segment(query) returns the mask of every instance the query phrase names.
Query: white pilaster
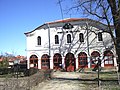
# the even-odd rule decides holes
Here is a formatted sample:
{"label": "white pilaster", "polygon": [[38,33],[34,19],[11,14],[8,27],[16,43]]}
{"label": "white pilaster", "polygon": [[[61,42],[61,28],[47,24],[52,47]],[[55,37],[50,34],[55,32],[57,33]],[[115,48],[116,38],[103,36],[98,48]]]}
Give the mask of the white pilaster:
{"label": "white pilaster", "polygon": [[50,56],[50,69],[53,69],[53,60]]}
{"label": "white pilaster", "polygon": [[76,60],[76,71],[78,68],[78,57]]}
{"label": "white pilaster", "polygon": [[114,66],[117,66],[117,61],[115,56],[113,62],[114,60]]}
{"label": "white pilaster", "polygon": [[38,69],[41,69],[41,59],[38,59]]}
{"label": "white pilaster", "polygon": [[63,56],[62,61],[62,68],[65,68],[65,58]]}
{"label": "white pilaster", "polygon": [[91,64],[90,57],[88,57],[88,68],[91,68]]}
{"label": "white pilaster", "polygon": [[104,67],[104,61],[103,54],[100,59],[101,61],[101,67]]}

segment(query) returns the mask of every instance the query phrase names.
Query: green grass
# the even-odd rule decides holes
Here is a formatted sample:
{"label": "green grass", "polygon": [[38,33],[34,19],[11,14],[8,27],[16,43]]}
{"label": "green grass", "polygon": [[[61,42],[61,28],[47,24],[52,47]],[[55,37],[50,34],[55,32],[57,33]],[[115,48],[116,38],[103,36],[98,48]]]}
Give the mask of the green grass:
{"label": "green grass", "polygon": [[[111,72],[100,72],[99,76],[100,74],[100,79],[107,80],[108,79],[113,80],[117,80],[118,78],[117,72],[113,71]],[[120,74],[120,73],[119,72],[119,74]]]}
{"label": "green grass", "polygon": [[[118,80],[118,76],[117,72],[113,71],[109,72],[100,72],[99,75],[99,79],[104,80]],[[97,71],[95,72],[83,72],[85,73],[81,72],[80,74],[80,78],[83,79],[94,79],[98,78],[98,72]],[[119,76],[120,78],[120,74],[119,72]]]}

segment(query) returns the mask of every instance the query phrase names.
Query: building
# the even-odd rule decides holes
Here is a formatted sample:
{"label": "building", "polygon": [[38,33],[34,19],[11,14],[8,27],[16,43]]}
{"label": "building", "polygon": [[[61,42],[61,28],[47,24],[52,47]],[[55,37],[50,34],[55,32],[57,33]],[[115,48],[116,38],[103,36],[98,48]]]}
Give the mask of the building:
{"label": "building", "polygon": [[9,58],[8,57],[9,68],[12,68],[16,63],[20,65],[22,64],[23,66],[23,64],[26,65],[27,63],[27,61],[25,56],[21,56],[20,55],[16,56],[13,56]]}
{"label": "building", "polygon": [[[91,19],[85,18],[69,18],[67,19],[54,21],[52,22],[48,22],[40,26],[29,32],[25,33],[26,37],[27,45],[27,50],[26,48],[27,53],[27,57],[28,63],[27,61],[28,68],[33,67],[40,69],[64,69],[67,71],[73,71],[82,68],[94,68],[97,64],[99,60],[101,63],[101,67],[111,67],[116,66],[116,55],[113,42],[110,33],[109,35],[109,31],[108,26],[102,23]],[[111,28],[114,32],[114,29],[112,25]]]}
{"label": "building", "polygon": [[[11,56],[7,56],[1,55],[0,58],[0,66],[2,67],[6,67],[11,68],[16,64],[14,63],[18,63],[19,65],[23,65],[24,63],[24,66],[27,66],[27,61],[25,56],[19,56],[21,55],[16,56],[12,56],[11,54]],[[18,62],[16,62],[16,61],[17,61]]]}

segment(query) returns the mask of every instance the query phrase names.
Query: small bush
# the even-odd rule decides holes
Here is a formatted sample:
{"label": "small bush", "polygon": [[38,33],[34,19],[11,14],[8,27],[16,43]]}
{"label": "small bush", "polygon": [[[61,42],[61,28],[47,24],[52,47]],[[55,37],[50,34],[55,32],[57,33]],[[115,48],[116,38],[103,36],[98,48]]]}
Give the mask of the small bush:
{"label": "small bush", "polygon": [[29,75],[32,75],[38,72],[38,69],[36,68],[30,68],[29,71]]}
{"label": "small bush", "polygon": [[36,68],[31,68],[26,70],[25,69],[24,74],[25,76],[29,76],[34,74],[38,72],[38,69]]}
{"label": "small bush", "polygon": [[9,74],[13,72],[13,69],[9,68],[0,68],[0,75]]}

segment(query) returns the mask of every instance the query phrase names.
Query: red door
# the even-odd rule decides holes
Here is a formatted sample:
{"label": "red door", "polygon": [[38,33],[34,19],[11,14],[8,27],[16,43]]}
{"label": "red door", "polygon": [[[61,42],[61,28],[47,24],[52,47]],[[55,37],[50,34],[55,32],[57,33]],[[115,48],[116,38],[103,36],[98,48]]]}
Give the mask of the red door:
{"label": "red door", "polygon": [[81,68],[87,68],[88,67],[87,54],[84,52],[80,52],[78,55],[78,67]]}
{"label": "red door", "polygon": [[53,57],[53,63],[54,67],[52,67],[56,70],[58,70],[62,69],[62,56],[58,53],[56,53]]}
{"label": "red door", "polygon": [[114,59],[113,61],[114,56],[112,52],[110,51],[105,51],[104,54],[104,66],[106,67],[115,65],[114,64]]}
{"label": "red door", "polygon": [[95,51],[94,50],[91,54],[91,67],[93,68],[98,64],[98,60],[100,56],[99,52]]}
{"label": "red door", "polygon": [[75,71],[75,61],[74,54],[70,53],[67,53],[65,59],[65,67],[66,71]]}
{"label": "red door", "polygon": [[31,67],[38,68],[38,57],[35,55],[31,55],[30,58],[30,69]]}
{"label": "red door", "polygon": [[44,69],[50,69],[50,60],[48,55],[47,54],[43,54],[45,55],[42,55],[41,60],[41,68]]}

